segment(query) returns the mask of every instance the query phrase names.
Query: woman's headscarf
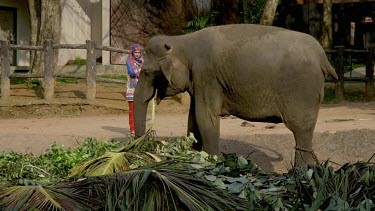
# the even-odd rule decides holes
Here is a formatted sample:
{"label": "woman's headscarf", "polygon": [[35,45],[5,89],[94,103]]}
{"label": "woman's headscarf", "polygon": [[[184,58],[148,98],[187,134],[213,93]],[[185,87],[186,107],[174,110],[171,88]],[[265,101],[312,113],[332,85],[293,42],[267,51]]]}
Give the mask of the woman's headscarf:
{"label": "woman's headscarf", "polygon": [[[142,49],[140,44],[134,44],[132,47],[131,51],[131,55],[130,53],[127,59],[127,63],[129,63],[133,68],[134,71],[134,67],[133,67],[135,63],[136,62],[139,68],[141,66],[144,60],[143,57]],[[140,51],[140,56],[139,58],[135,58],[134,53],[136,50]]]}

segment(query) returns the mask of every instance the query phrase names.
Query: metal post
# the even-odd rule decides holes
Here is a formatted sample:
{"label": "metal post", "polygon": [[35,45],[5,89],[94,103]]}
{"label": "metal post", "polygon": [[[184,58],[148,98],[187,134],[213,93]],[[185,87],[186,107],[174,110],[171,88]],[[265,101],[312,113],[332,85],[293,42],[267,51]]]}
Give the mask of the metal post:
{"label": "metal post", "polygon": [[54,68],[54,55],[53,44],[53,40],[50,39],[46,39],[44,43],[44,99],[49,102],[53,100],[54,98],[54,80],[53,76]]}
{"label": "metal post", "polygon": [[95,82],[96,74],[96,42],[91,40],[86,40],[87,51],[86,78],[86,82],[87,86],[86,99],[89,101],[94,101],[96,96],[96,80]]}
{"label": "metal post", "polygon": [[336,51],[337,49],[336,60],[336,72],[338,76],[338,81],[335,86],[335,97],[337,101],[342,101],[344,98],[344,46],[335,46]]}
{"label": "metal post", "polygon": [[10,81],[9,77],[10,73],[10,60],[9,45],[9,41],[0,41],[1,47],[0,53],[1,65],[2,70],[1,73],[1,99],[4,101],[8,100],[10,96]]}

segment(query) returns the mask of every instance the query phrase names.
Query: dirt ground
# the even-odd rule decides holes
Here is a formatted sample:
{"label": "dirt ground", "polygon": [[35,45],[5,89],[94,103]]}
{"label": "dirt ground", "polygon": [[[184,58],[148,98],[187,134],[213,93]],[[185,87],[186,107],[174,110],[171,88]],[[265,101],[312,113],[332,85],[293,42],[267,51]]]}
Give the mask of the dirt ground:
{"label": "dirt ground", "polygon": [[[85,80],[74,84],[64,84],[58,83],[55,89],[55,101],[47,104],[42,99],[42,93],[40,89],[31,89],[24,85],[12,85],[10,103],[6,104],[0,100],[0,151],[10,151],[40,153],[55,141],[59,145],[70,147],[78,146],[87,136],[103,140],[122,140],[127,137],[129,132],[128,119],[128,107],[123,95],[124,84],[97,83],[97,101],[89,104],[85,102]],[[322,104],[314,136],[314,150],[321,161],[329,159],[339,164],[348,162],[367,161],[375,152],[375,101],[369,102],[344,102],[336,104]],[[223,152],[236,153],[252,160],[257,163],[260,167],[271,171],[284,172],[291,168],[292,161],[294,154],[294,141],[292,133],[282,124],[276,124],[249,122],[233,117],[227,117],[221,119],[221,138],[220,143]],[[160,105],[156,106],[156,116],[153,128],[159,137],[176,137],[185,135],[187,125],[188,105],[186,97],[176,98],[165,99]]]}

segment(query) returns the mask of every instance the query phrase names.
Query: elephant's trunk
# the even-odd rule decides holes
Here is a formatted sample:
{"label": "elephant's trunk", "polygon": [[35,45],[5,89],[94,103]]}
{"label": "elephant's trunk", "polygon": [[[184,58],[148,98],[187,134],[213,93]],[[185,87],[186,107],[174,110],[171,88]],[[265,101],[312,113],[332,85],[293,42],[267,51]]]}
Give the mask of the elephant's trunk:
{"label": "elephant's trunk", "polygon": [[136,97],[134,100],[134,112],[135,128],[136,136],[140,136],[144,134],[145,134],[146,118],[147,114],[148,102],[143,102],[140,100],[136,100]]}
{"label": "elephant's trunk", "polygon": [[147,110],[149,101],[151,100],[155,93],[155,89],[152,85],[152,81],[150,82],[149,82],[145,80],[141,77],[137,85],[134,96],[134,112],[135,128],[136,136],[140,136],[144,134],[145,134],[146,120]]}

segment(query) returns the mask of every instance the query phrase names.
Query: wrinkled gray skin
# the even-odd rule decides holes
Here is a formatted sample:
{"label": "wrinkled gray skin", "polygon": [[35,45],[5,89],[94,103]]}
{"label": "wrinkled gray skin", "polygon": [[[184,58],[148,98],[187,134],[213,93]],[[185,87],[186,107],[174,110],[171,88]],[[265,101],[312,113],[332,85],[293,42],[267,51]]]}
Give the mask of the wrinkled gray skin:
{"label": "wrinkled gray skin", "polygon": [[[164,97],[171,96],[187,91],[191,97],[191,101],[188,124],[188,132],[192,132],[200,142],[194,147],[198,149],[202,148],[209,153],[220,155],[219,141],[220,133],[220,116],[230,114],[249,121],[270,122],[283,122],[294,134],[296,146],[308,150],[312,150],[312,141],[314,128],[318,117],[319,106],[324,94],[324,77],[326,73],[337,80],[337,75],[329,63],[323,50],[318,42],[309,35],[280,28],[267,26],[244,24],[210,27],[190,34],[177,36],[157,36],[150,39],[145,49],[144,62],[138,84],[135,91],[135,119],[136,135],[139,136],[145,133],[145,127],[147,108],[148,103],[157,92],[157,101],[160,102]],[[296,150],[295,157],[295,164],[303,167],[315,163],[311,153]]]}

